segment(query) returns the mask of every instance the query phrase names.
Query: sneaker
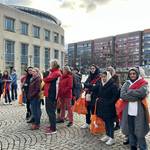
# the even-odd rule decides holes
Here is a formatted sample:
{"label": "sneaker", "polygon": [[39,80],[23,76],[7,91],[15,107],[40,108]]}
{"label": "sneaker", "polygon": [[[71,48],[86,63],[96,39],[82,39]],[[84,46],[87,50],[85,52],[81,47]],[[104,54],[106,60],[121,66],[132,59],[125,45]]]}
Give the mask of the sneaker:
{"label": "sneaker", "polygon": [[9,105],[12,105],[11,101],[10,103],[9,101]]}
{"label": "sneaker", "polygon": [[109,139],[110,138],[106,135],[100,139],[102,142],[107,142]]}
{"label": "sneaker", "polygon": [[107,145],[111,145],[115,144],[115,140],[111,138],[109,138],[109,139],[106,143]]}
{"label": "sneaker", "polygon": [[47,128],[46,134],[49,135],[56,134],[58,132],[56,130],[48,129]]}
{"label": "sneaker", "polygon": [[2,104],[7,105],[7,103],[5,102]]}
{"label": "sneaker", "polygon": [[74,123],[70,122],[67,124],[67,127],[71,127],[73,124]]}
{"label": "sneaker", "polygon": [[84,129],[89,128],[89,124],[85,123],[85,124],[81,126],[81,129]]}

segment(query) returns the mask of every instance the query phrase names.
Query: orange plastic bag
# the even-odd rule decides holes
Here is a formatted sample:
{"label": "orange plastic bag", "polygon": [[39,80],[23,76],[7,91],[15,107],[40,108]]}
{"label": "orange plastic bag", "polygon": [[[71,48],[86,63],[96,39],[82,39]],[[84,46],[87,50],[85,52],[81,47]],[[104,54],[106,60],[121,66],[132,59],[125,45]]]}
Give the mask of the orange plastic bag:
{"label": "orange plastic bag", "polygon": [[90,128],[90,132],[93,134],[101,134],[105,132],[105,124],[103,120],[99,117],[98,118],[96,114],[92,115],[91,116],[91,121]]}
{"label": "orange plastic bag", "polygon": [[146,117],[149,123],[150,123],[150,117],[148,105],[147,97],[145,97],[142,101],[142,103],[144,107]]}
{"label": "orange plastic bag", "polygon": [[97,102],[95,105],[95,110],[93,115],[91,115],[91,121],[90,128],[90,132],[93,134],[101,134],[105,132],[105,124],[103,120],[99,117],[96,115],[96,108]]}
{"label": "orange plastic bag", "polygon": [[18,97],[18,102],[21,106],[22,105],[23,99],[23,94],[21,93]]}
{"label": "orange plastic bag", "polygon": [[85,114],[83,115],[87,114],[87,111],[86,102],[85,98],[80,97],[75,103],[73,107],[73,111],[79,114]]}
{"label": "orange plastic bag", "polygon": [[128,102],[126,102],[121,99],[120,99],[116,102],[115,106],[116,108],[116,112],[119,120],[120,120],[122,119],[122,115],[123,111],[124,110],[126,105],[127,105]]}

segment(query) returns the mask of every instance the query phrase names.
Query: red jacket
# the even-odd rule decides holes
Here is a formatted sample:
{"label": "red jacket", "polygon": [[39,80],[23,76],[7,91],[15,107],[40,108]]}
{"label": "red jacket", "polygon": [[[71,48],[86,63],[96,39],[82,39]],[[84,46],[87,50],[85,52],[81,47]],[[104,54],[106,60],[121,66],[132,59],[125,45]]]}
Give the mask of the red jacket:
{"label": "red jacket", "polygon": [[44,89],[44,96],[47,97],[48,97],[51,86],[51,82],[61,76],[61,73],[59,69],[51,69],[49,75],[45,78],[42,80],[45,82]]}
{"label": "red jacket", "polygon": [[67,75],[62,75],[61,79],[60,77],[58,92],[58,98],[65,99],[63,98],[68,98],[72,99],[72,94],[73,80],[73,76],[70,74],[65,74]]}

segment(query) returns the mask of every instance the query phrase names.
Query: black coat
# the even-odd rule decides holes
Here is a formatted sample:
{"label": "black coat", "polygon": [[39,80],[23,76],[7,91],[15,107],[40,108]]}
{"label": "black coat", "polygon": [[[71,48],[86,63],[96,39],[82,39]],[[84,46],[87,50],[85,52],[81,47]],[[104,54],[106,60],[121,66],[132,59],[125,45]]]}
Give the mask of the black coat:
{"label": "black coat", "polygon": [[91,102],[87,103],[90,105],[95,106],[95,102],[97,97],[97,94],[98,90],[97,92],[99,85],[98,83],[97,85],[97,81],[100,80],[100,73],[99,69],[96,69],[96,70],[94,74],[90,73],[89,77],[87,79],[84,84],[84,88],[88,89],[89,90],[85,92],[88,93],[92,94],[91,95]]}
{"label": "black coat", "polygon": [[98,98],[96,108],[96,112],[97,116],[101,117],[103,119],[115,118],[116,117],[116,113],[115,104],[116,101],[119,97],[119,91],[117,87],[111,78],[103,87],[102,83],[100,83],[98,94]]}

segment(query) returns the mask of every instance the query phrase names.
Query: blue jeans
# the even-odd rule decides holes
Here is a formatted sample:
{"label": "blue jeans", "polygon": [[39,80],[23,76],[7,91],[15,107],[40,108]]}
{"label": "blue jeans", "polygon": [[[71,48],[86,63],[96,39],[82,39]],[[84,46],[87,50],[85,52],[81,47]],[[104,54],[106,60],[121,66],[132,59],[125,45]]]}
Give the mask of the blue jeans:
{"label": "blue jeans", "polygon": [[129,140],[130,146],[135,146],[136,148],[138,143],[139,145],[140,150],[147,150],[147,146],[146,142],[145,137],[141,137],[139,138],[135,135],[134,130],[135,132],[135,116],[129,116],[128,114],[128,119],[129,133]]}
{"label": "blue jeans", "polygon": [[40,108],[41,104],[39,99],[31,99],[30,102],[31,105],[31,109],[32,115],[35,121],[33,122],[37,125],[40,125],[41,111],[41,106]]}

